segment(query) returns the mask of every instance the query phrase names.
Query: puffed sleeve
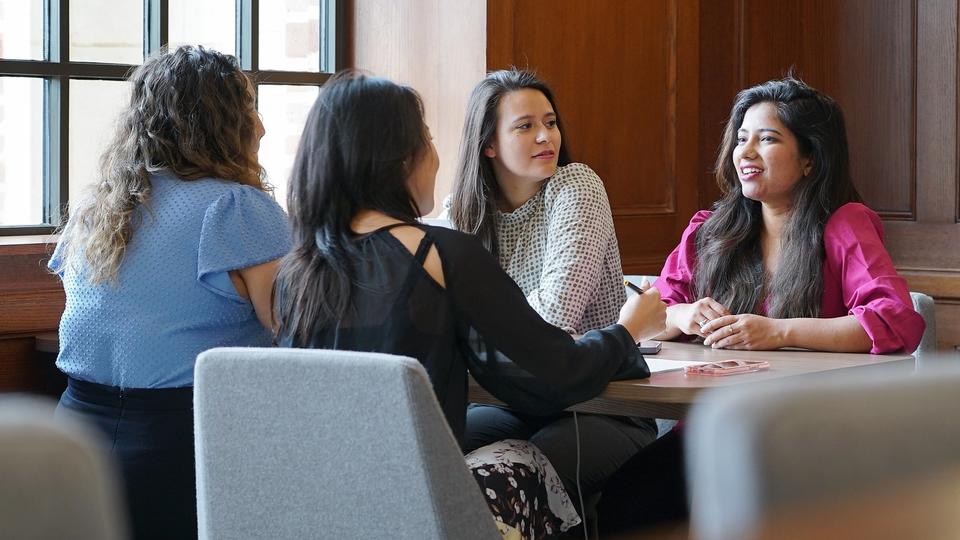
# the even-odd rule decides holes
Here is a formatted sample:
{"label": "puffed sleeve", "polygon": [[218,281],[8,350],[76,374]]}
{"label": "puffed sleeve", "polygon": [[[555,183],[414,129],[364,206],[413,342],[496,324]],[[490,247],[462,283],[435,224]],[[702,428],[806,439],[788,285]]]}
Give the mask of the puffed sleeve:
{"label": "puffed sleeve", "polygon": [[238,185],[214,201],[206,210],[203,218],[198,251],[197,279],[203,286],[220,295],[242,301],[229,279],[227,272],[254,266],[280,258],[289,251],[291,243],[290,227],[288,219],[276,201],[267,194],[251,187]]}
{"label": "puffed sleeve", "polygon": [[[613,220],[607,196],[602,181],[587,165],[571,164],[564,168],[562,175],[550,180],[547,187],[549,202],[547,206],[547,233],[545,253],[550,254],[543,262],[538,287],[526,295],[529,304],[549,322],[571,333],[580,333],[583,314],[600,285],[604,259],[610,242],[616,242]],[[622,285],[617,282],[615,293],[625,296]]]}
{"label": "puffed sleeve", "polygon": [[849,314],[856,318],[873,342],[870,353],[913,352],[919,344],[925,328],[924,320],[913,308],[905,280],[898,275],[883,243],[882,223],[878,215],[864,205],[855,203],[842,206],[831,216],[824,230],[827,270],[840,278],[843,302]]}
{"label": "puffed sleeve", "polygon": [[552,413],[598,395],[611,379],[649,377],[649,369],[627,330],[618,324],[589,332],[577,340],[559,328],[548,323],[528,304],[521,289],[499,266],[498,262],[475,238],[456,231],[435,230],[433,234],[441,257],[447,289],[457,320],[457,334],[470,371],[476,380],[494,396],[521,411],[540,414]]}
{"label": "puffed sleeve", "polygon": [[680,242],[667,259],[659,277],[653,285],[659,290],[662,299],[668,306],[677,304],[694,302],[699,299],[693,297],[691,290],[696,259],[696,232],[711,215],[711,211],[698,211],[691,219],[687,227],[682,234]]}

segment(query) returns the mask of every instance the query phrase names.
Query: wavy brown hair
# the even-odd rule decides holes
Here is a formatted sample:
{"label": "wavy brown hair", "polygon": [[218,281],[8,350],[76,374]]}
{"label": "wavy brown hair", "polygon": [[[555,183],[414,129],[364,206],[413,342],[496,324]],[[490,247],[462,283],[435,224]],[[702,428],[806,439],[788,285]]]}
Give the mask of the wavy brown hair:
{"label": "wavy brown hair", "polygon": [[[741,91],[735,100],[716,162],[716,180],[724,195],[714,206],[713,213],[696,233],[697,260],[695,265],[693,291],[697,298],[711,296],[736,314],[757,312],[765,296],[769,297],[768,315],[777,318],[815,317],[819,315],[823,284],[822,268],[824,257],[823,234],[826,223],[833,212],[846,203],[863,201],[852,182],[849,167],[849,155],[844,118],[839,105],[828,96],[792,77],[773,80]],[[732,156],[737,143],[737,133],[748,110],[758,103],[772,103],[776,108],[779,119],[796,137],[800,154],[810,159],[812,168],[793,188],[790,215],[781,235],[780,263],[774,276],[767,275],[761,255],[760,236],[763,225],[760,202],[744,197]]]}
{"label": "wavy brown hair", "polygon": [[116,132],[101,157],[99,178],[88,195],[76,207],[62,232],[66,259],[84,256],[89,280],[93,283],[115,281],[135,227],[133,216],[137,207],[148,202],[151,191],[150,174],[164,170],[184,181],[212,177],[266,189],[263,170],[257,159],[257,114],[251,81],[242,71],[235,57],[201,47],[183,46],[171,52],[163,52],[149,58],[130,75],[131,97],[128,105],[118,118]]}
{"label": "wavy brown hair", "polygon": [[547,84],[530,71],[513,69],[490,72],[473,90],[469,99],[460,147],[456,174],[452,191],[449,218],[457,229],[477,236],[490,252],[497,256],[498,246],[495,221],[497,200],[501,195],[490,158],[484,155],[483,150],[490,144],[496,133],[499,105],[503,97],[511,92],[527,89],[537,90],[546,97],[554,111],[562,141],[558,154],[558,168],[571,162],[563,124],[552,92]]}

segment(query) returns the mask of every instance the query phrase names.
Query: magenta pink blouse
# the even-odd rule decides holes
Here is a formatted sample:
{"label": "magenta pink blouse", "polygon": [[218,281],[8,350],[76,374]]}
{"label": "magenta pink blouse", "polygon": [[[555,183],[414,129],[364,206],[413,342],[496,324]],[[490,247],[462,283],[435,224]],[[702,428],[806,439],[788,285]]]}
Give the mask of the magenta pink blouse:
{"label": "magenta pink blouse", "polygon": [[[824,285],[820,313],[820,318],[831,318],[852,315],[856,318],[873,342],[870,353],[913,352],[918,346],[925,328],[924,320],[913,308],[905,280],[898,275],[884,246],[882,225],[878,215],[861,203],[848,203],[835,211],[827,222],[824,233],[825,258],[823,268]],[[696,257],[696,230],[711,216],[711,211],[700,211],[695,214],[682,235],[680,243],[668,258],[655,284],[666,304],[691,303],[698,300],[690,294]]]}

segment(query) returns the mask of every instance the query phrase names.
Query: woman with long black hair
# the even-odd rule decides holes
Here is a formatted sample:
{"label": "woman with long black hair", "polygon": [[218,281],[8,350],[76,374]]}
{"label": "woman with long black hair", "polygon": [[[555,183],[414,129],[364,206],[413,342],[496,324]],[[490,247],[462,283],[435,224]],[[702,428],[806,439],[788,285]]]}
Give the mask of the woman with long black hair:
{"label": "woman with long black hair", "polygon": [[883,245],[883,232],[879,216],[863,204],[850,176],[847,139],[842,111],[833,99],[795,79],[773,80],[740,92],[733,107],[716,164],[717,181],[724,194],[711,210],[696,213],[655,284],[669,305],[667,331],[661,338],[673,338],[683,334],[703,337],[705,344],[719,348],[763,350],[791,347],[840,352],[913,352],[925,330],[922,318],[914,311],[904,279],[898,275]]}
{"label": "woman with long black hair", "polygon": [[[412,89],[383,80],[345,72],[327,82],[310,112],[291,175],[288,202],[294,233],[294,249],[282,262],[275,289],[280,344],[286,346],[387,352],[416,358],[425,366],[442,409],[457,439],[463,438],[468,370],[494,396],[523,411],[549,413],[597,395],[613,376],[645,376],[648,372],[634,344],[640,339],[662,332],[664,311],[656,293],[632,296],[622,307],[618,323],[586,333],[579,341],[545,321],[528,305],[524,295],[478,240],[462,232],[418,224],[417,218],[431,210],[438,159],[424,120],[420,99]],[[526,535],[549,536],[577,521],[560,519],[545,498],[510,523]],[[525,493],[523,500],[546,494],[541,480],[539,492]],[[505,497],[488,497],[498,515],[496,503]]]}
{"label": "woman with long black hair", "polygon": [[[850,176],[847,138],[842,110],[832,98],[796,79],[773,80],[741,91],[734,102],[717,157],[715,176],[723,194],[712,210],[695,213],[655,283],[668,305],[667,331],[658,338],[703,337],[704,344],[717,348],[764,350],[792,347],[841,352],[914,352],[922,337],[925,322],[913,309],[905,281],[897,273],[883,245],[883,233],[879,216],[863,204]],[[633,457],[607,484],[597,511],[603,533],[613,534],[665,520],[685,520],[686,508],[682,430],[675,429]]]}

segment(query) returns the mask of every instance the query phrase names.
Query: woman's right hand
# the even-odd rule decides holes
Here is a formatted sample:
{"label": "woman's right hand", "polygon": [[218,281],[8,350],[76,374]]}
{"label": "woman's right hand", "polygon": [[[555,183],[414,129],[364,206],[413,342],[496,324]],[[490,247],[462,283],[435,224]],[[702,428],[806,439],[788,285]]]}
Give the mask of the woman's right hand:
{"label": "woman's right hand", "polygon": [[631,294],[621,309],[618,323],[625,327],[636,343],[658,335],[664,331],[666,320],[666,306],[660,299],[659,290],[652,286],[644,294]]}
{"label": "woman's right hand", "polygon": [[690,304],[678,304],[671,306],[667,309],[667,327],[677,329],[685,334],[706,337],[700,328],[708,322],[717,318],[731,314],[725,306],[710,297],[706,297]]}

